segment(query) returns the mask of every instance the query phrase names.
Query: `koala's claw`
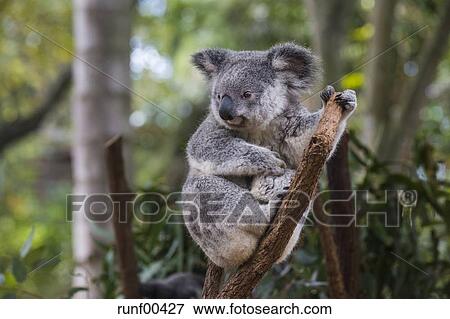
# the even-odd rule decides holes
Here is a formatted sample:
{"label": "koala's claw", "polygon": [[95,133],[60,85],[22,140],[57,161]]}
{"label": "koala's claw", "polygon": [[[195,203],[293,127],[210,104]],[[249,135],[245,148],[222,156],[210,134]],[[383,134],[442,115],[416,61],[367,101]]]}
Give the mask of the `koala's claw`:
{"label": "koala's claw", "polygon": [[284,197],[289,193],[288,189],[289,191],[289,186],[286,186],[288,187],[284,187],[277,195],[277,198],[280,199],[284,199]]}
{"label": "koala's claw", "polygon": [[258,176],[253,179],[251,187],[251,192],[255,198],[268,202],[272,200],[275,201],[279,201],[285,197],[288,191],[292,178],[296,172],[287,168],[282,176]]}
{"label": "koala's claw", "polygon": [[335,90],[333,86],[329,85],[320,93],[320,97],[322,100],[323,104],[326,104],[335,92]]}
{"label": "koala's claw", "polygon": [[279,176],[284,174],[287,166],[285,162],[281,159],[279,154],[277,152],[271,151],[270,152],[269,161],[268,166],[263,173],[265,175],[272,175]]}
{"label": "koala's claw", "polygon": [[282,199],[286,196],[286,192],[281,192],[276,195],[276,199],[282,200],[280,199]]}
{"label": "koala's claw", "polygon": [[337,94],[336,93],[335,101],[338,105],[342,107],[346,112],[351,112],[357,107],[357,103],[356,92],[353,90],[346,90],[342,92]]}

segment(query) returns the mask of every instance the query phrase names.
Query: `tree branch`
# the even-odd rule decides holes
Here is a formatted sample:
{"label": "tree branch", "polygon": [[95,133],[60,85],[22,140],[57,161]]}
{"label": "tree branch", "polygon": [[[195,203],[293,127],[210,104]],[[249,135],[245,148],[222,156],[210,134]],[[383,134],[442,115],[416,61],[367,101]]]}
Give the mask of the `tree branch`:
{"label": "tree branch", "polygon": [[354,222],[355,214],[355,210],[350,199],[352,195],[352,187],[348,159],[348,142],[349,138],[348,133],[345,132],[342,137],[332,158],[327,164],[327,170],[328,184],[330,192],[332,221],[333,225],[348,225],[345,227],[335,227],[334,234],[334,238],[337,248],[338,256],[345,286],[349,298],[356,298],[359,293],[359,234]]}
{"label": "tree branch", "polygon": [[329,297],[334,298],[347,298],[347,293],[345,288],[344,281],[337,251],[337,247],[334,239],[332,229],[329,225],[328,219],[323,210],[322,202],[317,196],[314,200],[313,209],[316,220],[316,226],[318,230],[322,249],[325,259],[325,266],[327,273],[328,283]]}
{"label": "tree branch", "polygon": [[125,173],[125,169],[122,151],[122,138],[116,137],[107,142],[106,147],[106,160],[110,192],[114,203],[119,203],[118,207],[114,205],[113,214],[113,224],[116,240],[117,251],[119,259],[120,273],[122,284],[123,293],[126,298],[140,298],[139,287],[137,260],[135,255],[132,231],[132,220],[133,216],[128,208],[128,204],[135,198],[131,192],[126,181]]}
{"label": "tree branch", "polygon": [[291,184],[289,191],[271,225],[259,245],[254,255],[231,276],[217,298],[244,298],[250,296],[253,289],[282,254],[296,226],[305,212],[311,204],[310,200],[313,196],[321,173],[327,158],[331,152],[333,143],[336,137],[337,129],[342,116],[342,109],[334,101],[335,94],[325,106],[323,115],[319,122],[317,130],[313,136],[300,164],[296,174]]}
{"label": "tree branch", "polygon": [[39,128],[41,124],[50,111],[56,106],[70,86],[72,77],[71,65],[64,66],[54,82],[50,86],[44,97],[43,101],[36,107],[36,111],[27,117],[25,118],[20,118],[13,122],[5,124],[0,128],[0,153],[2,153],[6,147]]}
{"label": "tree branch", "polygon": [[217,298],[220,291],[220,288],[224,272],[223,268],[219,267],[210,260],[208,260],[207,271],[205,276],[205,280],[202,294],[202,298],[207,299]]}

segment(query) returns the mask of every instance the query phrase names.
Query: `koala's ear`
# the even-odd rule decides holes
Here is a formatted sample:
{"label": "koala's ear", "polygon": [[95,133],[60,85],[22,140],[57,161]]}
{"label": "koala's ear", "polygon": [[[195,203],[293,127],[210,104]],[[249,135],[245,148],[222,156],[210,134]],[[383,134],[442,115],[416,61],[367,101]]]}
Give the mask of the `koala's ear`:
{"label": "koala's ear", "polygon": [[268,58],[272,67],[280,76],[292,91],[299,91],[307,89],[311,87],[317,79],[320,72],[320,67],[317,58],[312,54],[310,50],[292,43],[283,44],[277,45],[268,50]]}
{"label": "koala's ear", "polygon": [[229,50],[223,49],[206,49],[192,55],[191,61],[196,68],[197,68],[205,75],[209,78],[211,78],[218,73],[221,67],[224,63],[229,53]]}

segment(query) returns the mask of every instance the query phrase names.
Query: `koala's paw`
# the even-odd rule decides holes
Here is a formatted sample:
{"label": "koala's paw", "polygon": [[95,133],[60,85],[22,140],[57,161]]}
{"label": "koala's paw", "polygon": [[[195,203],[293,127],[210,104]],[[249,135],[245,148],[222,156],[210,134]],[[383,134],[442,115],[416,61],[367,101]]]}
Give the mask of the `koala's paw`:
{"label": "koala's paw", "polygon": [[344,111],[344,113],[349,115],[356,109],[357,105],[357,101],[356,92],[353,90],[346,90],[337,94],[336,93],[335,101],[338,105],[342,107]]}
{"label": "koala's paw", "polygon": [[287,169],[282,176],[257,176],[253,179],[250,192],[257,199],[265,202],[281,200],[286,195],[293,177],[296,171]]}
{"label": "koala's paw", "polygon": [[280,205],[281,202],[287,194],[290,187],[291,182],[295,175],[295,170],[286,170],[285,174],[275,179],[275,186],[277,190],[276,195],[275,193],[274,200],[275,200],[281,201],[279,203]]}
{"label": "koala's paw", "polygon": [[330,99],[335,92],[335,90],[333,86],[329,85],[320,93],[320,97],[322,101],[322,106],[326,106],[325,105]]}
{"label": "koala's paw", "polygon": [[271,176],[257,176],[253,178],[251,186],[250,192],[253,196],[255,198],[260,201],[267,202],[269,202],[273,196],[274,182],[274,178]]}
{"label": "koala's paw", "polygon": [[286,165],[286,163],[281,159],[279,154],[276,152],[266,149],[268,150],[264,152],[264,156],[262,160],[257,163],[260,165],[261,169],[260,174],[268,176],[269,175],[274,175],[276,176],[283,175],[285,171]]}

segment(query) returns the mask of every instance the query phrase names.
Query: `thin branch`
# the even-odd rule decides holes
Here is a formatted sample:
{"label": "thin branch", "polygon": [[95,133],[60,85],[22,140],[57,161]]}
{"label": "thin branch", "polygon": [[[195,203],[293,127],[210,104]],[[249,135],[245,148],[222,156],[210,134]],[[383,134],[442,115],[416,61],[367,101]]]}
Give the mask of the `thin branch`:
{"label": "thin branch", "polygon": [[106,143],[106,158],[110,192],[114,203],[119,203],[119,205],[115,205],[113,211],[113,224],[116,240],[117,254],[118,252],[121,279],[123,292],[125,298],[140,298],[137,260],[134,249],[134,244],[132,230],[132,219],[133,215],[129,209],[128,205],[134,198],[128,186],[125,175],[125,169],[122,151],[122,137],[115,137]]}
{"label": "thin branch", "polygon": [[0,153],[2,153],[6,147],[39,128],[39,127],[45,118],[58,104],[70,86],[72,77],[71,65],[64,66],[60,73],[53,83],[50,86],[44,97],[43,101],[36,107],[36,111],[27,117],[19,119],[10,123],[4,124],[0,128]]}
{"label": "thin branch", "polygon": [[270,227],[261,241],[254,255],[237,270],[228,280],[217,298],[245,298],[250,296],[253,289],[282,254],[293,233],[296,226],[310,205],[321,173],[326,160],[330,153],[337,133],[337,129],[342,116],[342,108],[334,103],[334,95],[325,107],[323,115],[318,125],[317,131],[313,136],[308,147],[303,156],[295,177],[292,182],[288,193]]}
{"label": "thin branch", "polygon": [[317,221],[316,226],[318,230],[322,249],[325,259],[325,264],[329,287],[329,296],[332,298],[346,298],[347,294],[345,287],[342,273],[338,256],[336,244],[333,237],[332,229],[329,225],[327,217],[323,209],[322,201],[316,197],[313,206],[314,215]]}

